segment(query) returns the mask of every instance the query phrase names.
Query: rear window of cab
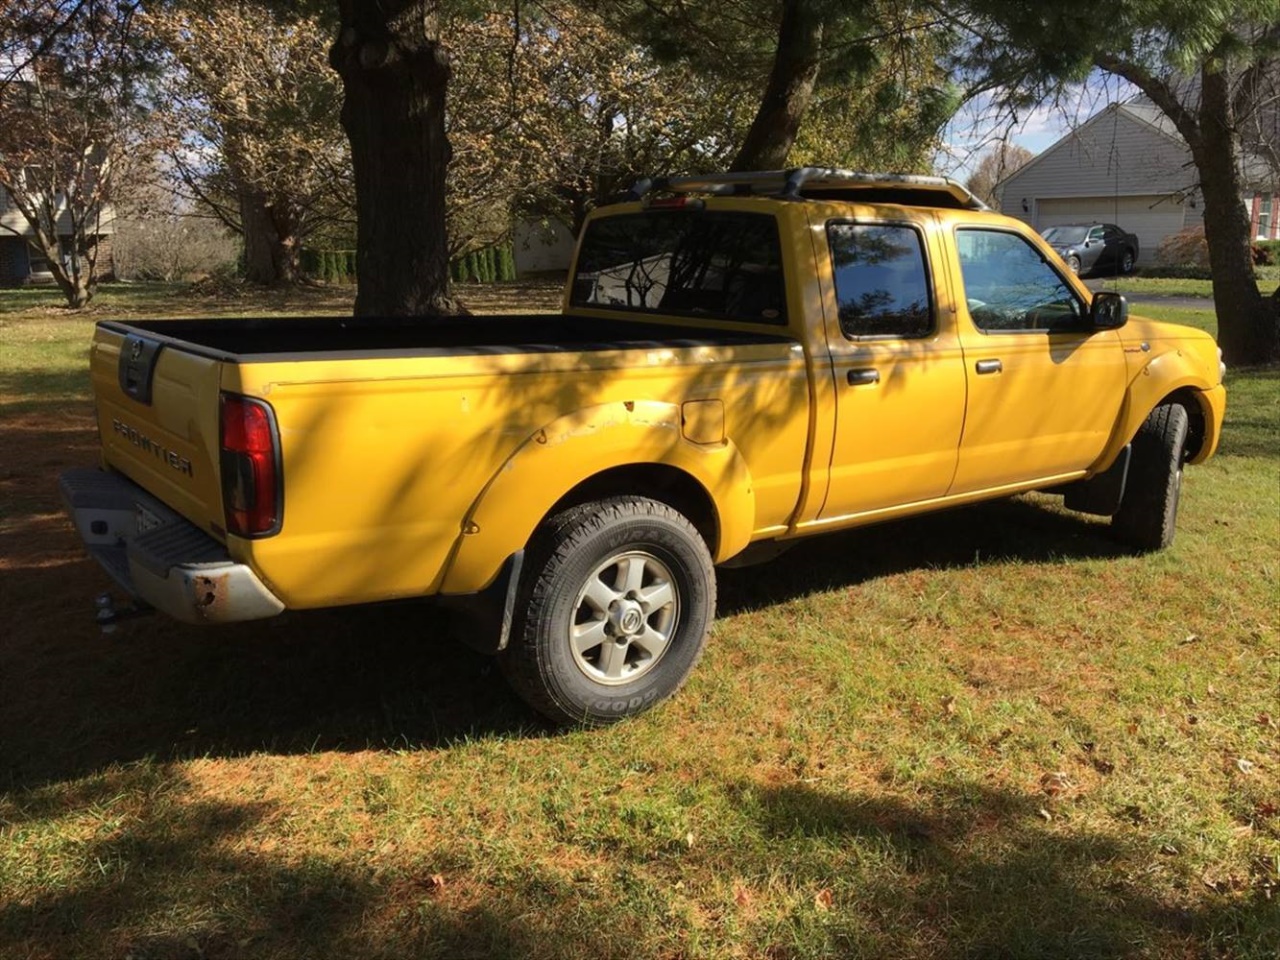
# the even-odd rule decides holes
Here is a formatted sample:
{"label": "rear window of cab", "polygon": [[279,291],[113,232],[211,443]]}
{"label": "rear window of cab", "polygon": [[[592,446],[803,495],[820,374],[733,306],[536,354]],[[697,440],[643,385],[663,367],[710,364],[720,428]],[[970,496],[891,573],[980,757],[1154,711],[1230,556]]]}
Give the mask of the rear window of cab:
{"label": "rear window of cab", "polygon": [[571,306],[781,325],[786,324],[785,295],[778,227],[773,215],[699,210],[662,210],[603,217],[590,222],[582,241],[570,297]]}

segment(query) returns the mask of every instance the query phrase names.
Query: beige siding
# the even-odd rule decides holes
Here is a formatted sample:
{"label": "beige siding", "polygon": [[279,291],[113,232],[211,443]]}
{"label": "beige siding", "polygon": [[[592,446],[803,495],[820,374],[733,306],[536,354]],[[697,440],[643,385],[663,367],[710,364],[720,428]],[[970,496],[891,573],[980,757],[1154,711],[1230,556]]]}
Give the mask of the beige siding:
{"label": "beige siding", "polygon": [[[14,204],[6,191],[0,188],[0,234],[11,235],[15,232],[24,236],[34,236],[24,217]],[[100,234],[113,234],[115,230],[115,213],[113,207],[107,205],[104,209],[99,230]],[[58,229],[60,236],[71,233],[70,217],[64,209],[58,219]]]}
{"label": "beige siding", "polygon": [[1112,197],[1043,199],[1038,202],[1036,228],[1041,231],[1055,224],[1094,222],[1114,223],[1137,236],[1139,241],[1138,264],[1145,265],[1152,263],[1159,244],[1163,238],[1182,229],[1184,221],[1184,206],[1169,198],[1156,195],[1149,195],[1144,197]]}
{"label": "beige siding", "polygon": [[[1001,184],[1002,208],[1007,213],[1033,223],[1035,199],[1041,198],[1166,195],[1183,192],[1198,179],[1186,146],[1146,124],[1112,108],[1091,119]],[[1030,209],[1022,211],[1023,199]]]}

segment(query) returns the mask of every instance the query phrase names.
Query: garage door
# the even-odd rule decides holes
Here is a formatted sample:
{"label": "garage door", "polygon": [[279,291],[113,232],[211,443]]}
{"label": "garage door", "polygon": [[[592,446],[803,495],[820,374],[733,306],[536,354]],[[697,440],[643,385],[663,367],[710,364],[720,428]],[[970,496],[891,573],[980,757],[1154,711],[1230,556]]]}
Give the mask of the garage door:
{"label": "garage door", "polygon": [[1140,245],[1139,264],[1153,264],[1156,250],[1164,238],[1182,229],[1184,218],[1184,207],[1175,199],[1165,196],[1139,196],[1115,198],[1071,198],[1039,199],[1036,203],[1036,229],[1041,231],[1056,224],[1095,222],[1113,223],[1138,236]]}

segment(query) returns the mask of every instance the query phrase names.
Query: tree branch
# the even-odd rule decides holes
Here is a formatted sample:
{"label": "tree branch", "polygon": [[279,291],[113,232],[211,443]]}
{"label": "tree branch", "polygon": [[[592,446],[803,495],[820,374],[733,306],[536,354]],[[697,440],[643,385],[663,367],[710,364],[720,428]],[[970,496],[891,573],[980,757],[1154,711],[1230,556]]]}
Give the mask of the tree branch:
{"label": "tree branch", "polygon": [[1155,75],[1142,65],[1106,52],[1095,54],[1094,61],[1099,68],[1128,80],[1145,93],[1160,110],[1173,122],[1193,153],[1199,152],[1202,145],[1202,136],[1199,123],[1195,115],[1178,100],[1172,87],[1167,81]]}

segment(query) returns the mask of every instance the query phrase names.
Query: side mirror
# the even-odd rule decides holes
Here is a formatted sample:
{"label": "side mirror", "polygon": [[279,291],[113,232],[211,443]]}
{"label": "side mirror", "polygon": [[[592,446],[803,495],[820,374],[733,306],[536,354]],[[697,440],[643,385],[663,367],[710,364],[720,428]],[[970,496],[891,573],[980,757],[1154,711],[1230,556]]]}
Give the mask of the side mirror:
{"label": "side mirror", "polygon": [[1096,330],[1104,330],[1117,329],[1124,326],[1128,318],[1128,305],[1124,296],[1113,292],[1096,292],[1093,297],[1090,312],[1090,319],[1092,327]]}

